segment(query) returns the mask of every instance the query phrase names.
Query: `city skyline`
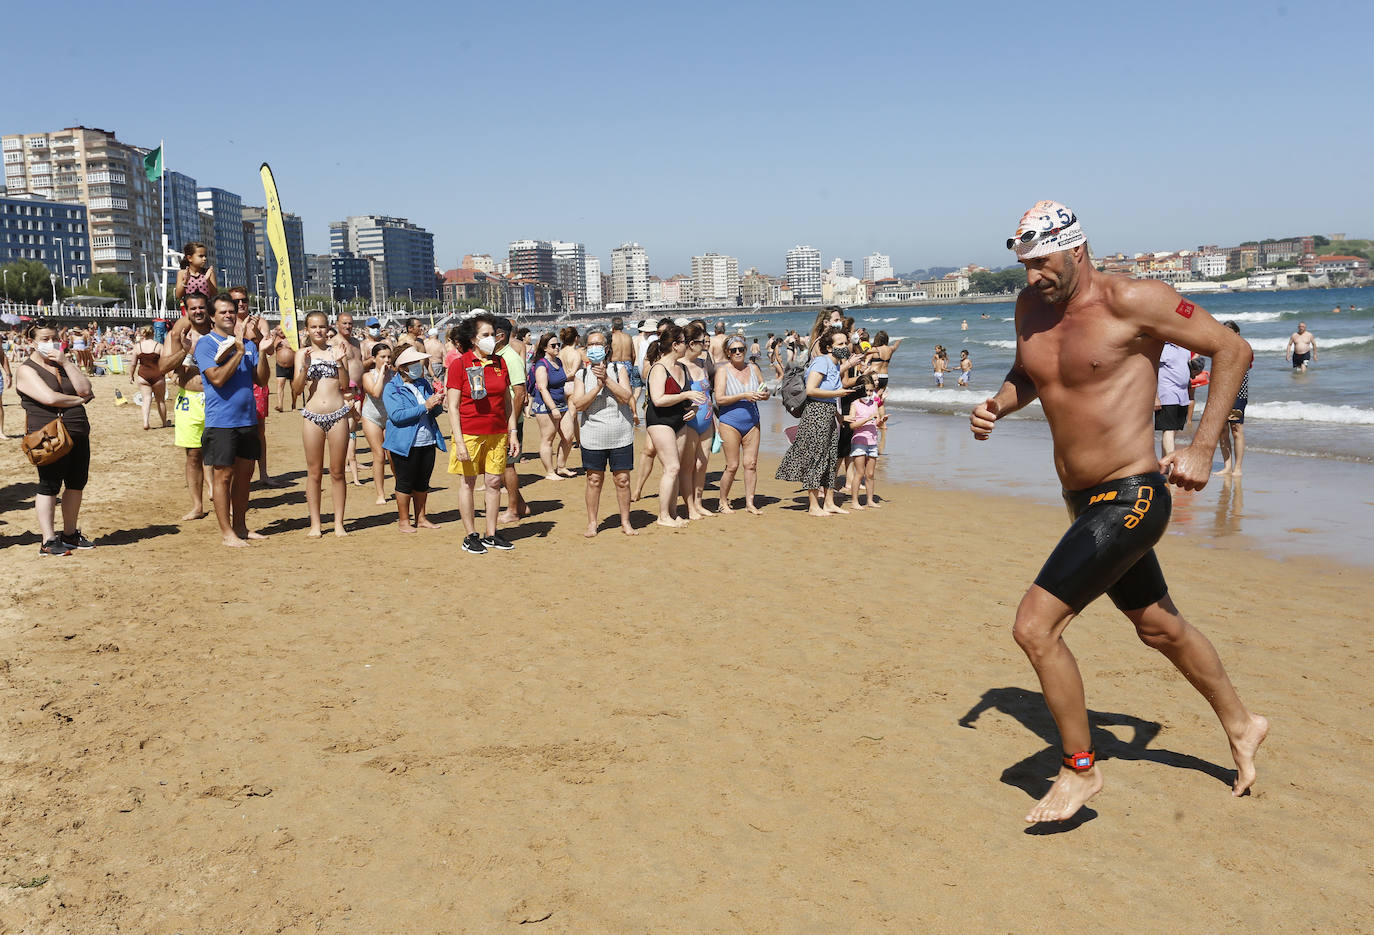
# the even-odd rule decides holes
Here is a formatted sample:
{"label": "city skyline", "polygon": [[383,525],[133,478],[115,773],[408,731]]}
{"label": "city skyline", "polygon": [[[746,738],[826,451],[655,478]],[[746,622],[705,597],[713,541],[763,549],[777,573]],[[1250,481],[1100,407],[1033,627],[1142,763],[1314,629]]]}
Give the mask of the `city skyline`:
{"label": "city skyline", "polygon": [[[482,35],[520,29],[522,44],[484,43],[461,9],[412,3],[410,17],[380,18],[363,5],[297,5],[275,11],[277,38],[235,44],[232,59],[256,94],[210,77],[182,104],[98,93],[108,62],[80,58],[8,99],[1,133],[103,126],[130,144],[151,147],[166,139],[167,168],[259,203],[258,163],[272,162],[285,209],[304,219],[306,253],[327,254],[330,220],[367,213],[404,217],[434,233],[437,266],[452,269],[466,253],[500,254],[508,242],[533,237],[583,243],[605,270],[616,245],[638,241],[663,275],[690,271],[691,257],[711,252],[737,257],[741,266],[781,273],[787,248],[806,242],[828,257],[890,256],[895,272],[973,262],[996,269],[1014,260],[1001,246],[1023,209],[1048,196],[1075,208],[1097,253],[1158,251],[1304,232],[1360,231],[1374,211],[1374,193],[1356,183],[1312,187],[1311,178],[1341,179],[1373,149],[1360,95],[1347,75],[1374,20],[1369,9],[1326,3],[1258,10],[1252,6],[1159,4],[1145,20],[1126,8],[1050,17],[1023,7],[974,28],[957,11],[878,6],[847,32],[832,32],[833,9],[802,2],[784,19],[765,7],[711,5],[687,23],[652,8],[631,22],[605,7],[539,8],[532,30],[518,11],[483,10]],[[269,89],[311,86],[320,52],[343,44],[361,17],[377,46],[402,50],[367,87],[339,92],[366,121],[339,124],[327,108],[299,108]],[[254,36],[264,28],[252,8],[217,11],[216,30]],[[595,103],[569,111],[511,106],[574,87]],[[147,39],[139,22],[106,24],[102,42],[131,49]],[[20,7],[7,23],[18,34],[43,28],[38,8]],[[855,44],[854,36],[896,34],[912,42]],[[69,14],[94,18],[101,8],[77,1]],[[472,133],[474,114],[485,115],[494,133]]]}

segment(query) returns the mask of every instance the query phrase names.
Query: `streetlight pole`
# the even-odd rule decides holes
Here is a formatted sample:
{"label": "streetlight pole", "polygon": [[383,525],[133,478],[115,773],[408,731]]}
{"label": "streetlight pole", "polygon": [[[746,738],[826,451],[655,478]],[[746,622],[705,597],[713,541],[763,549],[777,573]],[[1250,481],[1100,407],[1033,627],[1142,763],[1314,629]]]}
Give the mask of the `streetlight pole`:
{"label": "streetlight pole", "polygon": [[53,296],[53,305],[55,313],[58,309],[57,300],[56,283],[58,275],[50,273],[49,277]]}

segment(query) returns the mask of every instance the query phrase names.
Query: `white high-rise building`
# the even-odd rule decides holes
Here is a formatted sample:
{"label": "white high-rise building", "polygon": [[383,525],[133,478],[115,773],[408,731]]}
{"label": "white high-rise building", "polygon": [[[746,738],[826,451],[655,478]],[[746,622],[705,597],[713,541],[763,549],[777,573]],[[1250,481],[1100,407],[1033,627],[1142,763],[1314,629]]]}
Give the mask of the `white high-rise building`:
{"label": "white high-rise building", "polygon": [[786,276],[793,303],[798,304],[819,303],[822,296],[820,251],[808,245],[798,245],[786,252]]}
{"label": "white high-rise building", "polygon": [[584,259],[584,275],[586,287],[586,307],[590,309],[598,309],[602,307],[604,301],[602,293],[602,279],[600,261],[598,257],[590,256]]}
{"label": "white high-rise building", "polygon": [[739,292],[738,258],[713,253],[692,257],[692,278],[697,304],[710,306],[735,305]]}
{"label": "white high-rise building", "polygon": [[628,307],[641,307],[649,301],[648,279],[649,275],[649,262],[644,248],[637,243],[626,243],[612,250],[612,301],[624,304]]}
{"label": "white high-rise building", "polygon": [[587,307],[586,252],[584,244],[571,242],[551,241],[553,253],[556,283],[563,293],[564,308],[570,310],[581,310]]}
{"label": "white high-rise building", "polygon": [[874,282],[883,279],[893,278],[893,270],[889,256],[875,253],[863,258],[863,280]]}
{"label": "white high-rise building", "polygon": [[830,263],[830,271],[834,277],[848,277],[853,275],[853,261],[837,257]]}

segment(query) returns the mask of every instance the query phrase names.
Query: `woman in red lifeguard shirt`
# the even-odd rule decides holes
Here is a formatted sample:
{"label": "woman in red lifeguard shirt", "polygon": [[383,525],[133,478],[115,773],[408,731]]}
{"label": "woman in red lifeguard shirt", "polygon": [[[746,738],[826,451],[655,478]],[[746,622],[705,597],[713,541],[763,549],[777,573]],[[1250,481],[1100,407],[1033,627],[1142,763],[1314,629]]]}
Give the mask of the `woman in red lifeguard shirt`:
{"label": "woman in red lifeguard shirt", "polygon": [[[514,545],[497,533],[497,519],[507,456],[516,457],[520,451],[509,375],[502,360],[495,354],[494,319],[483,312],[465,320],[456,329],[455,340],[461,352],[446,373],[446,402],[454,443],[450,450],[449,472],[463,477],[459,493],[459,507],[466,534],[461,544],[464,551],[479,555],[490,549],[511,550]],[[479,537],[475,528],[474,499],[477,474],[485,474],[485,536]]]}

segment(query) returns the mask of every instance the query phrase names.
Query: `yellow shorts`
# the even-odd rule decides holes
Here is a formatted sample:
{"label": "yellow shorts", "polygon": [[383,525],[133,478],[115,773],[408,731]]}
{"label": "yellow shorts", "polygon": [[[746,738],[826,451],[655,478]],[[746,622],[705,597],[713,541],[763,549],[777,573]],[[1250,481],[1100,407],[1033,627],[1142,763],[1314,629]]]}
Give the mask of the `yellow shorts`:
{"label": "yellow shorts", "polygon": [[175,446],[190,449],[199,449],[202,445],[201,441],[205,426],[205,405],[203,392],[191,391],[179,389],[173,408],[175,428],[174,433]]}
{"label": "yellow shorts", "polygon": [[463,461],[457,457],[457,440],[450,448],[449,473],[467,476],[475,476],[480,473],[495,475],[502,474],[506,468],[508,443],[506,434],[469,435],[463,434],[462,441],[469,455],[469,461]]}

